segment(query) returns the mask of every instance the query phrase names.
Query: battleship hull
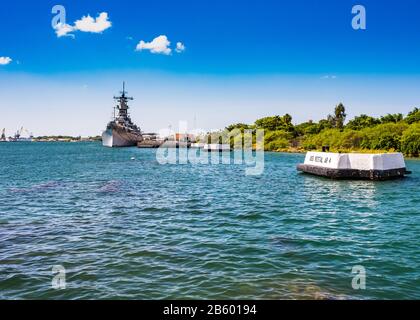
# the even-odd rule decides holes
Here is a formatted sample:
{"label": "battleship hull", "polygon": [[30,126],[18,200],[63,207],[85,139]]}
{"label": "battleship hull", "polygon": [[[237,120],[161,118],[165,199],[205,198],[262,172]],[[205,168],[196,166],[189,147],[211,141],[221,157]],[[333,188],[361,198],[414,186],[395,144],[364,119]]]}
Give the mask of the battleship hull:
{"label": "battleship hull", "polygon": [[121,129],[109,128],[102,133],[102,140],[103,146],[108,147],[125,147],[136,146],[138,142],[142,140],[142,136],[135,133],[131,133]]}

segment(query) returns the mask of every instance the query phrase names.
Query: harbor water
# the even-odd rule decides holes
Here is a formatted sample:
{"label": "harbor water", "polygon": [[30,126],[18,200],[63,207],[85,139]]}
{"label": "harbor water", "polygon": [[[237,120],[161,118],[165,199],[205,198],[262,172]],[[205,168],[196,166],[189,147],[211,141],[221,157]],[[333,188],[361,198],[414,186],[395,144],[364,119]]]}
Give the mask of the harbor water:
{"label": "harbor water", "polygon": [[[337,181],[297,173],[296,165],[304,160],[304,154],[266,153],[263,175],[247,176],[243,165],[158,164],[155,149],[121,148],[105,148],[99,143],[0,143],[0,299],[187,299],[191,298],[216,299],[420,299],[420,160],[406,160],[407,168],[414,173],[405,179],[381,182],[365,181]],[[353,266],[362,266],[366,272],[366,289],[352,288]],[[65,289],[53,289],[53,266],[62,266],[65,271]]]}

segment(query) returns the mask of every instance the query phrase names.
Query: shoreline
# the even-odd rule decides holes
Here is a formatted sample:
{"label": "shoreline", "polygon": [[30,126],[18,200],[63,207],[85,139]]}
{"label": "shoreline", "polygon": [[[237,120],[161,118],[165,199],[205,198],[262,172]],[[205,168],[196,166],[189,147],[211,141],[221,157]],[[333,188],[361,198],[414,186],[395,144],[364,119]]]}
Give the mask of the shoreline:
{"label": "shoreline", "polygon": [[[28,141],[15,142],[13,141],[5,141],[12,143],[20,143],[24,142],[29,143],[100,143],[101,140],[93,138],[88,138],[84,139],[73,139],[75,140],[67,139],[47,139]],[[335,153],[360,153],[365,154],[369,153],[371,154],[392,153],[399,152],[394,150],[379,150],[359,149],[355,150],[347,149],[331,149],[330,152]],[[290,148],[283,148],[275,150],[263,150],[266,152],[278,153],[297,154],[304,154],[310,151],[314,151],[321,152],[321,149],[306,150],[299,148],[288,147]],[[404,158],[409,159],[420,160],[420,156],[417,157],[409,155],[405,155],[403,152]],[[1,146],[4,143],[0,143]],[[252,150],[255,151],[255,149]]]}

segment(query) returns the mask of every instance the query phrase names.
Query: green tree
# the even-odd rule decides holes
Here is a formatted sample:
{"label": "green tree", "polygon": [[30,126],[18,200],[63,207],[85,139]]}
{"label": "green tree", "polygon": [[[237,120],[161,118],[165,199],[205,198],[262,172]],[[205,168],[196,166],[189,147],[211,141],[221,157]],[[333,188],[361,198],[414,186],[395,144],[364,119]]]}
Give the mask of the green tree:
{"label": "green tree", "polygon": [[292,118],[289,114],[285,114],[285,115],[281,117],[277,115],[275,116],[262,118],[255,121],[255,124],[257,128],[263,128],[263,129],[272,131],[277,130],[283,130],[292,132],[294,129],[294,127],[292,123]]}
{"label": "green tree", "polygon": [[261,128],[267,130],[276,130],[281,129],[282,125],[282,119],[280,116],[276,115],[276,116],[260,118],[255,121],[255,126],[256,124],[257,128]]}
{"label": "green tree", "polygon": [[404,120],[409,124],[416,123],[416,122],[420,122],[420,110],[416,107],[410,112],[409,112],[407,116]]}
{"label": "green tree", "polygon": [[289,132],[294,132],[295,130],[294,125],[292,123],[292,116],[286,113],[282,118],[283,126],[283,128],[282,129]]}
{"label": "green tree", "polygon": [[377,119],[369,116],[365,114],[361,114],[363,115],[357,116],[353,119],[349,121],[345,128],[348,128],[354,130],[360,130],[367,127],[372,127],[376,125],[380,124],[380,120]]}
{"label": "green tree", "polygon": [[233,124],[228,126],[225,128],[227,131],[231,131],[235,129],[240,129],[242,133],[245,129],[252,129],[253,126],[251,125],[246,124],[242,123],[236,123],[238,124]]}
{"label": "green tree", "polygon": [[389,123],[381,124],[371,128],[366,128],[361,131],[363,135],[363,139],[361,143],[361,147],[363,148],[375,150],[391,150],[389,149],[400,150],[401,148],[401,138],[403,133],[408,127],[407,123],[402,122],[398,123]]}
{"label": "green tree", "polygon": [[[333,128],[334,126],[334,121],[332,121],[329,119],[321,119],[318,124],[319,128],[319,132],[324,131],[322,130]],[[328,116],[328,118],[332,117],[333,116]]]}
{"label": "green tree", "polygon": [[381,123],[385,124],[386,123],[397,123],[403,120],[403,115],[400,113],[396,114],[387,114],[386,116],[382,116],[380,119]]}
{"label": "green tree", "polygon": [[335,123],[335,128],[341,129],[344,127],[344,123],[346,116],[344,104],[340,103],[335,107],[334,117]]}
{"label": "green tree", "polygon": [[406,154],[418,157],[420,153],[420,122],[412,124],[407,130],[405,130],[401,138],[401,151]]}
{"label": "green tree", "polygon": [[295,126],[294,125],[295,131],[297,136],[301,136],[306,135],[315,134],[319,133],[321,129],[319,124],[315,123],[311,120],[310,121],[299,124]]}
{"label": "green tree", "polygon": [[328,115],[327,120],[329,123],[330,127],[334,128],[343,129],[346,116],[344,104],[340,103],[335,107],[334,111],[334,115]]}
{"label": "green tree", "polygon": [[293,125],[292,124],[292,116],[286,113],[282,118],[284,125],[289,126]]}

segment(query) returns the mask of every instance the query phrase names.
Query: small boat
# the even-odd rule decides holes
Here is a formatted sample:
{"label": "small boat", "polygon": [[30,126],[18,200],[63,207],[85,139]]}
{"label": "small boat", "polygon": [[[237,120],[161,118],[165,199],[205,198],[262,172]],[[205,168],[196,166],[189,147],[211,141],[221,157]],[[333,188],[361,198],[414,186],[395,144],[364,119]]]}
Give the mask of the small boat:
{"label": "small boat", "polygon": [[403,177],[411,172],[407,171],[403,155],[399,153],[365,154],[355,153],[310,152],[307,152],[304,163],[297,165],[297,170],[302,172],[334,179],[356,179],[379,180],[385,180]]}

